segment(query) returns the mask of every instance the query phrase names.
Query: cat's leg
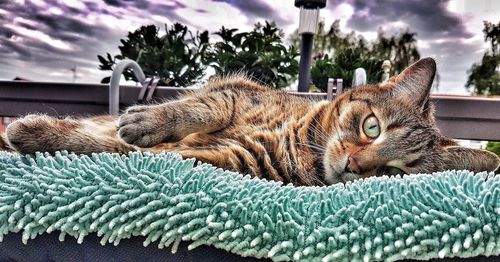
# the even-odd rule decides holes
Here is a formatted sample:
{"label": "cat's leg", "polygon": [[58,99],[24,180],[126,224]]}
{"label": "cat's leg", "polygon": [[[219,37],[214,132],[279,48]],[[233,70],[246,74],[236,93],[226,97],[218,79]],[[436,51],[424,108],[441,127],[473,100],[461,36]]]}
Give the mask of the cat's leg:
{"label": "cat's leg", "polygon": [[4,133],[0,133],[0,151],[12,151],[12,150],[7,141],[6,134]]}
{"label": "cat's leg", "polygon": [[[155,153],[159,153],[163,151],[176,153],[181,155],[185,159],[194,158],[198,161],[201,161],[205,163],[209,163],[215,166],[226,169],[226,170],[239,171],[236,167],[236,163],[234,162],[233,155],[229,149],[224,147],[212,148],[196,148],[184,145],[178,145],[172,144],[162,144],[145,150]],[[161,147],[164,145],[173,145],[168,147]]]}
{"label": "cat's leg", "polygon": [[95,152],[108,152],[125,153],[131,151],[137,150],[137,148],[124,142],[116,136],[116,120],[111,117],[97,117],[77,120],[68,118],[64,119],[59,119],[44,115],[29,115],[10,124],[7,128],[5,135],[9,147],[20,153],[34,153],[38,151],[51,153],[61,150],[65,150],[81,154],[89,154]]}
{"label": "cat's leg", "polygon": [[171,152],[179,154],[185,159],[193,158],[199,161],[213,165],[224,169],[260,177],[262,177],[262,171],[260,170],[258,160],[247,150],[246,150],[241,146],[234,144],[223,145],[216,142],[217,146],[209,146],[201,147],[190,143],[191,137],[189,137],[181,142],[176,143],[160,144],[154,147],[148,148],[143,150],[155,153],[166,152]]}
{"label": "cat's leg", "polygon": [[216,92],[202,92],[188,96],[182,99],[162,104],[149,106],[135,106],[130,108],[120,117],[119,124],[119,136],[128,143],[136,145],[140,147],[151,147],[164,142],[174,142],[179,141],[188,135],[194,133],[211,133],[226,128],[231,122],[235,114],[235,96],[237,95],[230,90],[223,90]]}

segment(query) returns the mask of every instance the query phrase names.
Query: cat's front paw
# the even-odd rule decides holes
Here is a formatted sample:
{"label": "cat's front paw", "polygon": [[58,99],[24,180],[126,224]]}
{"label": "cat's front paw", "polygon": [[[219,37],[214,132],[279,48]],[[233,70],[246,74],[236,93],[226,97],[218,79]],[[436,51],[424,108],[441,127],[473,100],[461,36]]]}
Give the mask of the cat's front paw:
{"label": "cat's front paw", "polygon": [[20,153],[29,154],[41,151],[53,152],[59,150],[65,149],[65,143],[68,139],[67,136],[80,126],[76,121],[69,119],[61,120],[44,115],[30,115],[15,121],[7,126],[5,137],[10,148],[11,148]]}
{"label": "cat's front paw", "polygon": [[151,147],[164,142],[172,142],[180,140],[173,133],[169,132],[173,124],[167,108],[163,105],[157,105],[153,106],[135,106],[130,108],[120,117],[118,125],[118,133],[121,138],[128,143],[142,147]]}

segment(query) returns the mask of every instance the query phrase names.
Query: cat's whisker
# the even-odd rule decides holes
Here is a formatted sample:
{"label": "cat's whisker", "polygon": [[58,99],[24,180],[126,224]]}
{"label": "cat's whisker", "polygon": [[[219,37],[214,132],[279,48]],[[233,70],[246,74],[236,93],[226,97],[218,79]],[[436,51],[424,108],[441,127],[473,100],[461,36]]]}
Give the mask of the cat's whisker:
{"label": "cat's whisker", "polygon": [[317,150],[321,152],[321,153],[325,153],[326,152],[326,148],[322,147],[318,145],[311,144],[299,143],[295,143],[298,145],[309,147]]}
{"label": "cat's whisker", "polygon": [[[312,125],[309,125],[308,128],[312,130],[315,134],[315,135],[319,136],[320,139],[324,142],[326,142],[328,139],[328,137],[324,131]],[[316,121],[318,120],[313,120]]]}
{"label": "cat's whisker", "polygon": [[[323,141],[321,142],[326,142],[328,138],[322,129],[318,129],[315,125],[310,124],[306,127],[314,133],[313,137],[315,140],[318,135],[321,140]],[[318,124],[320,124],[316,118],[313,118],[312,121],[314,121]]]}

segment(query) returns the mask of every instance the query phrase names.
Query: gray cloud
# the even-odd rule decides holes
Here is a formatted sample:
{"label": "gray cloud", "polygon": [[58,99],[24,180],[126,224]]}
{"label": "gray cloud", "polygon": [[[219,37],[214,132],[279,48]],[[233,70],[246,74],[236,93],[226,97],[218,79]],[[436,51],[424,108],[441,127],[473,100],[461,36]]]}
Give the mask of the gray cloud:
{"label": "gray cloud", "polygon": [[465,29],[464,21],[459,17],[449,12],[446,7],[450,0],[442,0],[429,2],[425,0],[417,0],[395,1],[388,0],[370,1],[354,0],[350,2],[354,9],[354,14],[348,21],[347,25],[355,30],[366,31],[372,31],[376,30],[380,27],[389,22],[401,21],[407,24],[410,30],[417,32],[420,39],[442,38],[446,37],[463,38],[469,38],[473,35]]}
{"label": "gray cloud", "polygon": [[[250,18],[254,20],[261,19],[265,19],[275,21],[279,25],[283,26],[294,22],[295,21],[284,20],[279,14],[279,10],[275,10],[267,4],[266,0],[241,1],[229,0],[213,0],[216,2],[225,2],[241,10],[246,15]],[[287,2],[285,4],[293,4]]]}
{"label": "gray cloud", "polygon": [[119,0],[104,0],[105,3],[112,6],[122,7],[125,6],[127,1]]}
{"label": "gray cloud", "polygon": [[421,48],[421,52],[423,56],[432,56],[437,62],[438,71],[441,79],[445,81],[445,84],[440,84],[441,92],[447,92],[445,93],[456,92],[465,92],[465,84],[468,75],[467,71],[471,66],[473,62],[481,61],[480,60],[483,54],[483,50],[480,40],[477,40],[480,42],[471,42],[457,41],[452,39],[440,42],[442,41],[433,44],[426,48]]}
{"label": "gray cloud", "polygon": [[447,10],[448,0],[429,1],[425,0],[409,0],[403,1],[381,0],[374,1],[358,0],[329,0],[327,8],[333,9],[343,3],[349,4],[353,10],[353,14],[347,22],[346,26],[357,32],[376,31],[380,29],[391,35],[406,28],[387,27],[388,23],[403,22],[409,30],[417,33],[417,41],[427,43],[423,45],[418,45],[422,56],[431,56],[437,60],[441,83],[440,92],[446,92],[465,93],[464,85],[467,77],[467,71],[473,63],[479,61],[483,53],[481,40],[470,42],[470,38],[476,36],[467,30],[466,26],[467,20]]}
{"label": "gray cloud", "polygon": [[[163,1],[155,0],[82,0],[79,7],[71,7],[54,0],[43,0],[45,5],[37,5],[27,0],[23,6],[10,1],[0,1],[0,68],[0,78],[7,79],[19,76],[35,80],[66,81],[71,80],[69,68],[76,65],[85,75],[79,81],[98,82],[102,76],[110,73],[97,71],[98,62],[96,56],[108,52],[112,54],[118,53],[119,38],[125,38],[128,31],[132,31],[141,25],[155,22],[154,16],[164,17],[173,22],[179,22],[192,26],[198,21],[189,15],[180,15],[187,8],[193,8],[193,14],[209,12],[202,4],[198,7],[189,7],[184,1],[178,0]],[[441,73],[441,83],[458,89],[464,86],[466,75],[466,70],[481,57],[482,40],[474,41],[464,41],[473,35],[465,29],[466,21],[461,17],[447,11],[448,0],[431,1],[421,0],[393,1],[389,0],[368,1],[355,0],[328,0],[328,8],[332,10],[341,4],[349,4],[355,12],[347,22],[347,27],[359,31],[375,31],[391,22],[400,21],[408,25],[410,30],[417,32],[417,39],[426,41],[429,45],[420,47],[423,56],[432,56],[437,59]],[[264,19],[276,21],[279,27],[298,25],[298,17],[291,19],[283,15],[283,9],[290,11],[293,6],[293,1],[284,1],[284,6],[278,7],[266,0],[243,1],[231,0],[212,0],[216,2],[224,2],[239,10],[250,22]],[[59,8],[62,13],[50,12],[50,8]],[[238,27],[243,25],[226,23],[226,27]],[[204,30],[204,24],[196,23],[196,28]],[[110,20],[90,20],[95,17],[104,17]],[[163,27],[161,19],[156,22],[157,26]],[[127,23],[127,28],[118,26],[119,23]],[[220,17],[232,15],[221,12]],[[443,41],[432,41],[440,38]]]}
{"label": "gray cloud", "polygon": [[[51,77],[50,73],[57,71],[64,71],[74,66],[79,68],[97,71],[97,54],[103,54],[107,51],[113,54],[117,53],[118,39],[126,37],[126,31],[112,30],[103,24],[96,24],[88,23],[81,18],[90,13],[109,14],[107,10],[94,3],[85,2],[86,9],[80,10],[58,4],[54,1],[45,1],[46,7],[36,5],[28,1],[23,6],[13,3],[0,3],[0,9],[6,12],[0,16],[0,24],[5,25],[0,27],[0,69],[0,77],[10,79],[17,75],[29,78],[34,77],[33,80],[40,80],[40,76],[45,80],[53,80],[58,77]],[[61,8],[62,14],[51,14],[46,11],[51,7]],[[29,32],[37,32],[45,35],[27,35],[20,32],[18,28],[25,29]],[[133,9],[137,5],[141,5],[141,1],[119,2],[130,5]],[[93,75],[81,80],[95,82],[101,80]],[[70,45],[72,49],[59,48],[47,41],[65,46]],[[162,12],[164,8],[155,7],[155,11],[150,13]],[[27,68],[26,64],[35,65]],[[40,38],[50,38],[48,40]]]}

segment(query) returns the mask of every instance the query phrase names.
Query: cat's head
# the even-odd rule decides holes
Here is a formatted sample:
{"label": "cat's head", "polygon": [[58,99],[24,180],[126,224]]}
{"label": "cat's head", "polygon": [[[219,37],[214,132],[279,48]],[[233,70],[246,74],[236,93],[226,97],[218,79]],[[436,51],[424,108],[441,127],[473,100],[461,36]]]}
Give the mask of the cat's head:
{"label": "cat's head", "polygon": [[343,182],[366,177],[407,173],[429,173],[437,171],[452,170],[493,171],[498,167],[500,160],[495,154],[487,151],[467,148],[458,146],[455,142],[442,136],[439,132],[435,124],[432,105],[429,100],[430,91],[436,70],[436,65],[434,60],[430,58],[424,58],[407,68],[402,73],[383,84],[355,88],[340,95],[333,103],[333,112],[338,118],[327,142],[324,158],[325,180],[329,183]]}

